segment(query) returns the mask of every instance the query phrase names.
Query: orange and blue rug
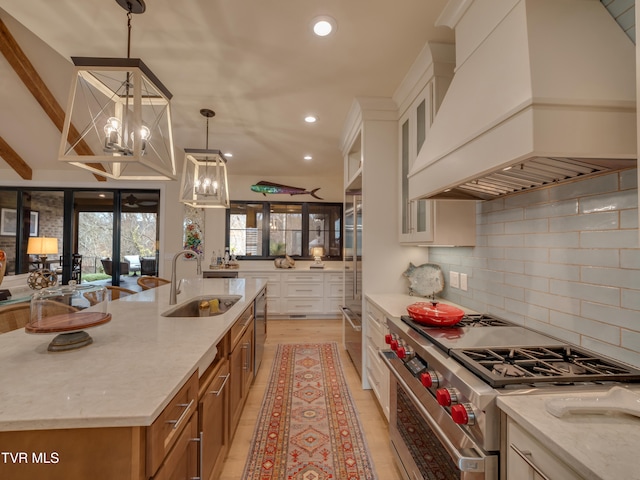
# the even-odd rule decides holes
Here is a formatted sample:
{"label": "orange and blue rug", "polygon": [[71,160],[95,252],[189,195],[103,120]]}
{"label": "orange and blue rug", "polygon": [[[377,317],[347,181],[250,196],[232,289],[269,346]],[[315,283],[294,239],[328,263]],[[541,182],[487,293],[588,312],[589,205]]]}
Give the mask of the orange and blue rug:
{"label": "orange and blue rug", "polygon": [[376,480],[376,476],[358,415],[341,366],[337,344],[329,343],[281,344],[277,348],[268,385],[257,422],[243,477],[248,480]]}

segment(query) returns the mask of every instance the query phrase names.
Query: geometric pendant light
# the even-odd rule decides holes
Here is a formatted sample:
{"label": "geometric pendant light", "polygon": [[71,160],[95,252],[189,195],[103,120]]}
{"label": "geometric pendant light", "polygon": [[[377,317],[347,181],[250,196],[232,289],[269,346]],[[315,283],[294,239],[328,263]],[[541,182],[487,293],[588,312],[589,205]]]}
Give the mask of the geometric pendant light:
{"label": "geometric pendant light", "polygon": [[[171,94],[144,63],[139,58],[130,58],[131,36],[131,18],[133,13],[143,13],[146,8],[143,0],[115,0],[118,4],[126,10],[128,19],[127,58],[72,57],[76,74],[70,90],[58,159],[90,171],[95,174],[118,180],[176,180],[176,175],[170,107]],[[92,154],[78,154],[74,149],[82,142],[88,146]],[[96,168],[98,162],[104,169]],[[81,152],[86,153],[87,149],[82,147]]]}
{"label": "geometric pendant light", "polygon": [[210,149],[208,145],[209,129],[209,119],[216,115],[211,109],[201,109],[199,113],[206,118],[206,149],[185,149],[185,154],[180,195],[180,202],[196,208],[229,208],[230,204],[227,176],[227,160],[220,150]]}

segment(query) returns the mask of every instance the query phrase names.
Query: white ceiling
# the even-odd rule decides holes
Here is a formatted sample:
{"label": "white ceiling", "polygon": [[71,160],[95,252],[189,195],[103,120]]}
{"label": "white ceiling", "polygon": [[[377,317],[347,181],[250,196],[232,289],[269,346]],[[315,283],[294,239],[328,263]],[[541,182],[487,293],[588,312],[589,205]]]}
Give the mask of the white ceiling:
{"label": "white ceiling", "polygon": [[[146,13],[133,16],[131,57],[140,57],[173,94],[172,109],[176,159],[180,168],[183,148],[205,148],[205,121],[198,111],[204,107],[214,109],[217,115],[210,123],[209,147],[234,153],[228,169],[231,175],[310,176],[341,176],[342,160],[339,143],[346,116],[355,96],[391,97],[426,41],[454,42],[452,30],[432,26],[447,0],[148,0]],[[70,56],[126,57],[126,12],[113,0],[0,0],[0,16],[20,43],[63,107],[71,79]],[[35,169],[51,167],[57,155],[57,130],[30,97],[5,59],[0,56],[0,102],[5,113],[0,114],[0,135]],[[317,15],[332,15],[339,25],[335,34],[327,39],[311,35],[311,20]],[[314,125],[304,124],[303,117],[311,112],[320,118]],[[41,139],[37,146],[27,132],[39,131]],[[52,51],[19,25],[22,24],[58,54]],[[302,160],[306,154],[314,156],[312,161]],[[75,168],[57,163],[56,168]],[[7,167],[0,160],[0,171]]]}

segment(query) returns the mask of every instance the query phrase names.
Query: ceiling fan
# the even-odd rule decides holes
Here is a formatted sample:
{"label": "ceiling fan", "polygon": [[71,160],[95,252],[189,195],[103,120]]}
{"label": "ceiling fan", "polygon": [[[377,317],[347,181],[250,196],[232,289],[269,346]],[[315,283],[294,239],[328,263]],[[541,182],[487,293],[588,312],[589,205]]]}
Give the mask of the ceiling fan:
{"label": "ceiling fan", "polygon": [[131,194],[124,198],[124,206],[130,208],[138,208],[141,206],[150,206],[157,205],[158,202],[155,200],[140,200],[132,194]]}

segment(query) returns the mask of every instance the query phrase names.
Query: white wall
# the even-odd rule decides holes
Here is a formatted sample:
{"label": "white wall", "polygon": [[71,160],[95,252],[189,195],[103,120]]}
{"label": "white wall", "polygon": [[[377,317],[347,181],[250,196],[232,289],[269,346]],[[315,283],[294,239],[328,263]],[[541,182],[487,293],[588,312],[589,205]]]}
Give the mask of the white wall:
{"label": "white wall", "polygon": [[640,250],[638,240],[638,190],[637,171],[633,169],[486,202],[479,202],[477,212],[477,246],[473,248],[430,248],[430,261],[441,265],[447,279],[451,270],[468,274],[469,291],[465,292],[447,286],[443,294],[448,299],[481,312],[489,312],[636,366],[640,367]]}

